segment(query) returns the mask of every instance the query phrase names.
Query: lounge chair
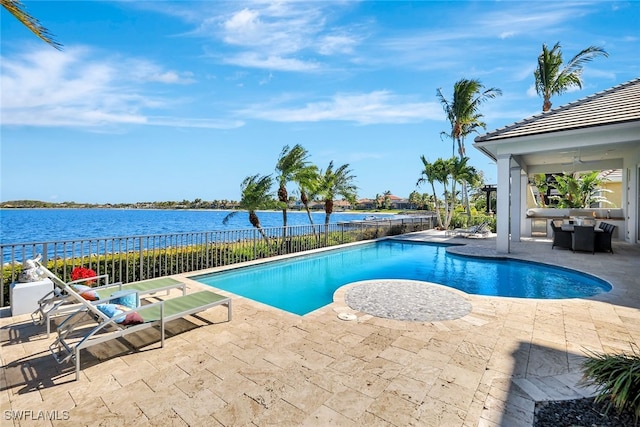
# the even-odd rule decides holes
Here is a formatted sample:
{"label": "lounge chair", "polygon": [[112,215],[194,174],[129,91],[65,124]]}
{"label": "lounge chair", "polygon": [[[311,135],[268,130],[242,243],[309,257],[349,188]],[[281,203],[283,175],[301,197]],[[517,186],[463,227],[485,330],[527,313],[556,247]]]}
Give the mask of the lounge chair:
{"label": "lounge chair", "polygon": [[[137,292],[137,298],[161,292],[166,291],[168,296],[170,289],[182,289],[182,295],[186,295],[186,285],[172,278],[159,278],[125,284],[108,282],[109,276],[105,275],[82,279],[66,283],[37,261],[38,268],[48,276],[54,282],[54,289],[38,301],[38,307],[31,315],[33,322],[38,325],[46,323],[47,329],[47,339],[50,335],[51,319],[60,316],[71,313],[81,307],[79,304],[89,299],[95,304],[103,303],[115,298],[120,298],[118,294],[122,295],[128,293]],[[67,288],[73,288],[77,290],[87,282],[106,283],[100,286],[92,287],[87,290],[89,296],[83,297],[79,292],[69,293]]]}
{"label": "lounge chair", "polygon": [[555,221],[551,221],[551,225],[553,232],[553,237],[552,250],[555,246],[568,249],[572,249],[572,234],[570,231],[566,231],[562,230],[561,226],[555,223]]}
{"label": "lounge chair", "polygon": [[572,248],[573,252],[578,251],[583,251],[595,253],[595,233],[594,226],[581,226],[575,225],[574,230],[572,234]]}
{"label": "lounge chair", "polygon": [[477,225],[466,228],[458,228],[453,230],[450,234],[454,236],[471,237],[487,237],[490,233],[489,222],[485,221]]}
{"label": "lounge chair", "polygon": [[595,250],[601,252],[609,252],[613,254],[612,244],[611,243],[612,239],[612,235],[614,231],[617,226],[609,223],[601,222],[598,227],[603,232],[595,232]]}
{"label": "lounge chair", "polygon": [[[119,305],[107,303],[96,304],[81,297],[72,286],[65,283],[44,267],[39,271],[48,277],[74,299],[79,301],[78,306],[57,328],[58,336],[49,348],[56,361],[61,364],[70,361],[75,361],[76,381],[80,378],[80,350],[149,328],[159,326],[161,338],[161,347],[164,347],[165,335],[165,324],[169,321],[204,311],[218,305],[226,305],[228,310],[228,322],[232,317],[232,302],[230,298],[210,291],[200,291],[141,306],[133,309],[127,309]],[[87,321],[95,322],[95,326],[87,328]]]}

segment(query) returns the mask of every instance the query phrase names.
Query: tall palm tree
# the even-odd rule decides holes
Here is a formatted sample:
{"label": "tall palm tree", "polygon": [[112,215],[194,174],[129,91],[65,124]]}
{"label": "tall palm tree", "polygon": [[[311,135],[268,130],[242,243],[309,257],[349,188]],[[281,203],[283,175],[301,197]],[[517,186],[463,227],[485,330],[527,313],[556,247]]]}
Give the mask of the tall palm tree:
{"label": "tall palm tree", "polygon": [[443,182],[446,178],[445,170],[442,162],[438,163],[430,163],[423,154],[420,158],[423,164],[423,170],[421,171],[421,175],[416,184],[418,186],[426,181],[430,183],[432,190],[439,229],[444,229],[441,213],[440,200],[437,196],[435,188],[435,182]]}
{"label": "tall palm tree", "polygon": [[603,56],[608,57],[608,53],[599,47],[591,46],[583,50],[576,55],[565,65],[563,64],[561,47],[558,41],[550,51],[545,43],[542,46],[542,51],[538,58],[538,65],[534,73],[536,90],[537,94],[543,97],[543,112],[549,111],[552,105],[550,98],[554,95],[559,95],[576,86],[581,89],[582,85],[581,75],[584,64],[599,56]]}
{"label": "tall palm tree", "polygon": [[313,165],[309,165],[302,170],[297,175],[295,179],[298,184],[298,189],[300,193],[300,199],[307,213],[309,221],[312,227],[314,236],[316,235],[316,231],[309,205],[309,201],[314,199],[318,191],[318,186],[320,179],[320,175],[317,166]]}
{"label": "tall palm tree", "polygon": [[445,97],[441,89],[437,89],[437,96],[440,101],[449,121],[451,125],[451,131],[445,134],[452,139],[454,146],[457,145],[459,158],[462,158],[466,156],[464,141],[467,136],[473,132],[477,132],[478,127],[486,128],[486,124],[480,120],[484,116],[479,113],[479,108],[482,103],[489,99],[494,98],[502,94],[501,90],[497,88],[492,88],[486,89],[478,79],[465,79],[463,78],[454,84],[453,97],[450,101]]}
{"label": "tall palm tree", "polygon": [[[417,186],[427,180],[431,185],[433,190],[438,220],[438,224],[441,229],[447,229],[451,222],[457,199],[457,184],[468,184],[473,185],[479,181],[479,175],[475,168],[467,164],[469,159],[468,157],[460,159],[455,156],[449,159],[438,159],[433,163],[429,163],[424,156],[420,156],[425,169],[421,172],[422,177],[418,180]],[[444,207],[444,213],[441,212],[440,203],[435,191],[435,182],[442,183],[444,190],[444,201],[442,204]]]}
{"label": "tall palm tree", "polygon": [[326,230],[328,230],[328,225],[330,221],[330,216],[333,212],[333,208],[335,197],[341,196],[351,203],[355,203],[357,188],[353,182],[355,177],[349,169],[349,165],[345,164],[334,170],[334,165],[332,160],[325,172],[320,174],[321,178],[318,187],[318,194],[324,199],[325,215],[325,222]]}
{"label": "tall palm tree", "polygon": [[307,159],[309,156],[307,150],[297,143],[292,149],[287,145],[283,147],[276,165],[277,179],[279,185],[278,192],[278,200],[280,200],[283,217],[283,244],[286,240],[287,234],[287,208],[289,200],[288,193],[286,186],[290,181],[297,181],[298,175],[304,173],[306,168],[309,166]]}
{"label": "tall palm tree", "polygon": [[[479,176],[477,170],[472,166],[468,165],[469,157],[459,158],[453,157],[446,161],[446,165],[448,176],[450,179],[451,191],[448,206],[451,206],[445,225],[448,227],[452,219],[456,201],[456,190],[457,184],[461,184],[464,190],[469,186],[473,186],[477,184],[479,180]],[[469,203],[468,198],[464,201],[468,204]]]}
{"label": "tall palm tree", "polygon": [[62,44],[54,40],[52,35],[49,32],[39,21],[39,20],[27,13],[25,8],[21,1],[17,0],[0,0],[0,4],[17,19],[28,29],[39,38],[51,46],[59,50],[62,50]]}
{"label": "tall palm tree", "polygon": [[[274,207],[275,203],[273,196],[270,192],[273,182],[271,175],[265,176],[261,176],[258,174],[245,178],[241,185],[241,198],[238,207],[249,212],[249,220],[253,227],[257,228],[269,248],[269,239],[261,225],[260,221],[255,211],[261,209],[269,209]],[[240,211],[233,211],[226,216],[223,220],[223,224],[227,224],[230,218],[237,214]]]}
{"label": "tall palm tree", "polygon": [[[464,79],[464,78],[454,83],[453,99],[449,101],[443,94],[441,89],[437,89],[437,95],[451,125],[451,131],[445,134],[453,140],[454,147],[457,143],[459,159],[466,157],[466,152],[464,144],[465,138],[473,132],[478,132],[478,128],[486,129],[486,124],[480,119],[484,116],[479,112],[480,105],[488,99],[492,99],[502,94],[501,90],[497,88],[490,88],[486,89],[478,79]],[[467,215],[471,215],[468,193],[466,184],[463,184],[463,196]]]}

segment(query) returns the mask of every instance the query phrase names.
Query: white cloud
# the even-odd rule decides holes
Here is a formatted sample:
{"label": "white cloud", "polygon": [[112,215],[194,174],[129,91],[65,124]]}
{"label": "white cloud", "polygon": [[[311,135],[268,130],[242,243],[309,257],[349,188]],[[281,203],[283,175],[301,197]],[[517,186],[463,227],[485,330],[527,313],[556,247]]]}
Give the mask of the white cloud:
{"label": "white cloud", "polygon": [[387,91],[375,91],[370,93],[358,94],[337,94],[328,100],[312,102],[300,107],[280,107],[276,105],[256,105],[242,111],[243,115],[260,119],[279,122],[349,121],[365,125],[371,124],[394,123],[414,123],[426,120],[442,120],[443,113],[440,104],[436,102],[417,102],[394,95]]}
{"label": "white cloud", "polygon": [[248,10],[246,8],[236,13],[224,23],[225,30],[231,34],[236,34],[241,35],[249,33],[250,34],[255,32],[255,28],[259,26],[259,22],[258,18],[259,14],[256,10]]}
{"label": "white cloud", "polygon": [[271,82],[273,78],[273,73],[269,73],[268,76],[265,77],[259,81],[259,85],[265,85]]}
{"label": "white cloud", "polygon": [[[365,59],[371,64],[387,67],[389,54],[393,56],[395,66],[426,70],[442,69],[450,75],[452,71],[468,65],[472,58],[477,58],[476,62],[483,63],[490,57],[504,57],[506,43],[513,42],[518,37],[517,43],[521,44],[514,53],[515,58],[531,45],[522,43],[532,37],[545,37],[552,35],[550,41],[555,42],[553,35],[572,25],[572,21],[578,16],[594,13],[595,8],[588,3],[558,2],[554,3],[516,2],[507,2],[507,4],[492,11],[474,13],[467,19],[459,21],[452,20],[445,32],[439,25],[425,25],[424,29],[415,29],[400,33],[393,33],[377,42],[383,52],[377,52],[377,56],[371,54]],[[537,49],[544,39],[532,45]],[[460,55],[462,49],[464,55]]]}
{"label": "white cloud", "polygon": [[319,66],[317,63],[303,61],[293,58],[287,58],[279,56],[265,56],[255,52],[245,52],[237,55],[225,57],[224,63],[251,68],[256,68],[272,70],[305,72],[318,70]]}
{"label": "white cloud", "polygon": [[222,37],[225,42],[252,50],[259,49],[264,50],[268,54],[289,54],[301,51],[313,45],[315,36],[323,29],[324,19],[320,9],[313,3],[285,3],[276,4],[262,3],[255,3],[250,8],[246,8],[234,13],[224,21],[221,27],[223,30]]}
{"label": "white cloud", "polygon": [[149,118],[150,109],[167,108],[177,102],[173,99],[157,96],[146,87],[150,84],[185,84],[193,81],[192,74],[165,69],[148,61],[129,58],[97,58],[89,49],[67,46],[63,53],[46,47],[23,55],[12,57],[2,57],[0,83],[2,90],[1,112],[3,125],[97,128],[126,124],[151,125],[162,125],[225,128],[241,126],[239,121],[206,120],[189,118],[159,119]]}
{"label": "white cloud", "polygon": [[523,34],[536,34],[551,29],[556,29],[560,26],[571,21],[577,16],[588,13],[589,4],[562,2],[551,3],[547,2],[538,4],[529,2],[512,3],[513,7],[503,8],[499,11],[479,15],[477,21],[470,26],[480,34],[484,34],[488,36],[503,35],[513,36]]}
{"label": "white cloud", "polygon": [[351,35],[350,27],[342,26],[330,26],[331,17],[339,16],[341,10],[353,7],[349,2],[245,1],[218,3],[215,9],[203,3],[198,15],[175,6],[168,6],[160,11],[180,18],[193,25],[194,29],[188,35],[212,39],[217,42],[216,49],[203,48],[214,53],[209,55],[224,63],[243,67],[295,72],[304,72],[315,71],[322,67],[318,57],[353,54],[357,45],[361,42],[363,36]]}
{"label": "white cloud", "polygon": [[354,47],[360,42],[352,37],[341,35],[329,35],[320,38],[318,45],[318,52],[323,55],[332,55],[337,53],[344,54],[350,54],[354,52]]}
{"label": "white cloud", "polygon": [[194,128],[221,129],[232,129],[242,127],[244,122],[237,120],[211,119],[186,118],[174,117],[148,117],[147,124],[157,126]]}
{"label": "white cloud", "polygon": [[174,70],[166,70],[156,64],[147,61],[138,59],[132,60],[123,59],[123,66],[126,67],[129,77],[140,82],[155,82],[169,84],[190,84],[195,82],[192,72],[178,72]]}

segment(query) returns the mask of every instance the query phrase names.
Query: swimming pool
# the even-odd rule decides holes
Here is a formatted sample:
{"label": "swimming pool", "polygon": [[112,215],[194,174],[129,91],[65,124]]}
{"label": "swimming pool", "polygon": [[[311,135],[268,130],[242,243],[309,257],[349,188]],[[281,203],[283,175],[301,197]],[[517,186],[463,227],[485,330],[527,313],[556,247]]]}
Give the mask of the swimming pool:
{"label": "swimming pool", "polygon": [[439,283],[472,294],[509,297],[554,299],[588,297],[611,290],[611,286],[606,282],[593,276],[567,269],[532,262],[513,260],[475,258],[446,254],[446,245],[396,240],[386,240],[378,242],[309,255],[216,273],[191,277],[198,282],[264,303],[302,316],[332,302],[334,292],[343,285],[354,282],[375,279],[407,279]]}

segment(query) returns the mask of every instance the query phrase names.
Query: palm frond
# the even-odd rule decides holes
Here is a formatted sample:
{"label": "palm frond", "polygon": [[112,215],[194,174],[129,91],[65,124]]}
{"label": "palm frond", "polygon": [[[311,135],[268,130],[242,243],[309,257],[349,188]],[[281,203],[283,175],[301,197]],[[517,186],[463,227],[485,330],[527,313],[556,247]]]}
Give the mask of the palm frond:
{"label": "palm frond", "polygon": [[39,20],[28,13],[20,0],[0,0],[1,5],[35,35],[46,43],[58,50],[62,50],[62,44],[56,41],[48,30],[41,24]]}

